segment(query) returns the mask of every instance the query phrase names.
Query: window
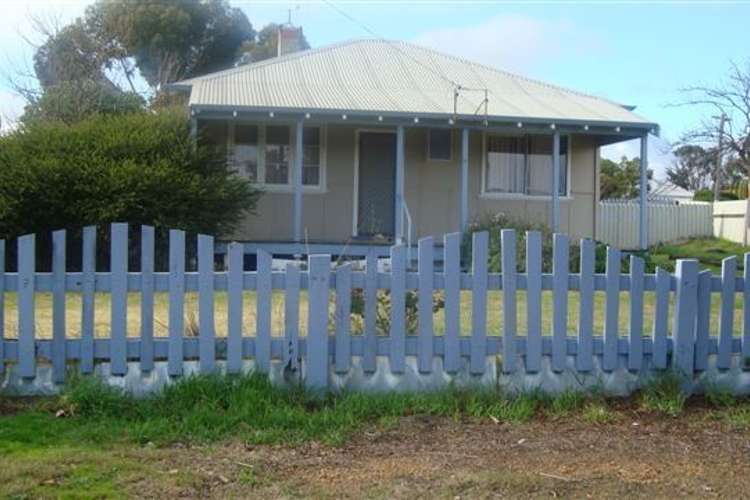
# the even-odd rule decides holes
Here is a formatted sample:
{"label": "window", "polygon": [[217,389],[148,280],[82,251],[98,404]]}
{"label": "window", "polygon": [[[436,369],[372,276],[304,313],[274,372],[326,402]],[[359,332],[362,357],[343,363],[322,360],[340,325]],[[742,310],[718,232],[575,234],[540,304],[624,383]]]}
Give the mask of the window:
{"label": "window", "polygon": [[[261,186],[278,191],[290,191],[292,187],[292,176],[294,161],[294,128],[287,125],[270,125],[214,121],[217,126],[206,131],[206,136],[211,139],[212,143],[229,145],[228,161],[231,168],[238,174]],[[321,188],[325,182],[325,129],[318,127],[305,127],[303,134],[302,182],[304,188]]]}
{"label": "window", "polygon": [[266,131],[265,158],[265,184],[289,184],[289,167],[290,139],[289,127],[285,126],[267,126]]}
{"label": "window", "polygon": [[227,153],[226,147],[227,129],[227,123],[223,121],[213,120],[202,120],[198,122],[198,130],[197,132],[198,144],[204,147],[209,147],[215,149],[217,153],[223,155]]}
{"label": "window", "polygon": [[305,127],[303,133],[303,173],[302,184],[308,186],[317,186],[320,182],[320,163],[321,156],[320,129],[313,127]]}
{"label": "window", "polygon": [[428,159],[434,161],[450,161],[452,158],[452,133],[451,129],[430,129],[428,137]]}
{"label": "window", "polygon": [[236,124],[234,127],[234,139],[231,160],[233,168],[238,174],[247,178],[253,182],[258,182],[258,126],[254,125],[248,125]]}
{"label": "window", "polygon": [[[510,137],[487,136],[487,145],[485,191],[492,193],[507,193],[534,196],[550,196],[552,189],[552,156],[553,136],[537,135]],[[560,146],[560,195],[567,195],[568,142],[566,137],[561,137]]]}

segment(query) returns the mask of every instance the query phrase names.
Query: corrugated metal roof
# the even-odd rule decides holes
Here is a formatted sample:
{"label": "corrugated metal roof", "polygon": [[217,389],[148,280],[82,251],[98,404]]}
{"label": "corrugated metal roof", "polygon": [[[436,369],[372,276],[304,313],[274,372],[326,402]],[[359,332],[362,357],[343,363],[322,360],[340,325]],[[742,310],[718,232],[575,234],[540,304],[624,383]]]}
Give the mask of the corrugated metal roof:
{"label": "corrugated metal roof", "polygon": [[[356,40],[291,54],[179,82],[172,87],[191,87],[190,104],[196,106],[230,106],[261,109],[290,108],[308,111],[322,110],[331,111],[454,115],[454,83],[468,89],[488,89],[488,116],[502,118],[597,121],[637,125],[645,125],[649,122],[621,105],[605,99],[530,79],[408,43],[379,40]],[[456,111],[460,115],[483,114],[484,91],[478,90],[461,90]]]}

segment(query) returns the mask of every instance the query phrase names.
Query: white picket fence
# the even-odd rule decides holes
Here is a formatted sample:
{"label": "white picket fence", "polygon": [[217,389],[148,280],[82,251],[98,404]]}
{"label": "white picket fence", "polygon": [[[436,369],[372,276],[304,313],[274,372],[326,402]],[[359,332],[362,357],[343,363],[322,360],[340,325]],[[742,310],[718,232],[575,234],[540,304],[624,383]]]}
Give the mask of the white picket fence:
{"label": "white picket fence", "polygon": [[[648,227],[648,245],[671,242],[693,237],[712,236],[713,230],[712,207],[710,203],[695,202],[679,205],[657,204],[648,203],[647,207]],[[599,202],[596,225],[596,240],[627,250],[638,249],[640,244],[639,238],[640,232],[639,223],[640,219],[638,203],[624,202]]]}
{"label": "white picket fence", "polygon": [[[256,271],[244,269],[242,243],[229,244],[228,271],[215,270],[213,236],[199,235],[197,242],[197,272],[186,272],[185,232],[169,231],[169,272],[154,271],[154,227],[141,227],[140,271],[128,272],[128,224],[111,225],[110,271],[100,272],[95,269],[96,227],[83,230],[82,272],[66,271],[66,231],[53,232],[52,272],[36,272],[35,235],[18,238],[18,272],[0,272],[0,292],[17,293],[18,335],[0,334],[0,370],[12,369],[22,379],[36,378],[38,360],[50,361],[54,383],[63,383],[70,368],[93,374],[96,363],[109,362],[111,376],[126,375],[130,363],[139,362],[141,373],[153,371],[155,361],[166,361],[169,376],[182,376],[185,360],[197,360],[201,373],[217,370],[219,359],[230,373],[242,370],[244,360],[253,358],[256,371],[269,372],[274,362],[302,374],[307,387],[326,388],[332,375],[349,373],[357,357],[365,374],[375,373],[378,358],[386,358],[391,375],[404,374],[408,357],[414,359],[420,372],[485,374],[488,358],[501,360],[502,374],[538,373],[547,357],[553,373],[626,370],[675,369],[689,376],[706,368],[710,355],[716,355],[717,369],[727,369],[750,354],[750,254],[745,255],[744,277],[737,277],[737,258],[725,258],[721,276],[699,271],[697,260],[680,260],[673,275],[661,269],[646,275],[642,259],[631,255],[629,274],[621,274],[621,252],[613,247],[607,250],[605,274],[595,274],[595,243],[581,240],[580,272],[573,274],[569,268],[569,237],[554,234],[552,273],[542,273],[542,238],[539,232],[527,232],[524,272],[518,272],[515,231],[501,231],[501,273],[488,272],[489,240],[487,232],[474,233],[470,270],[461,269],[460,234],[449,234],[443,239],[444,267],[435,273],[433,238],[418,241],[418,270],[409,270],[404,245],[391,247],[389,272],[379,272],[375,255],[367,257],[365,271],[355,271],[350,263],[336,264],[329,255],[312,255],[303,263],[289,263],[283,272],[273,271],[269,252],[258,251]],[[37,338],[35,317],[38,292],[52,292],[52,339]],[[95,294],[104,294],[111,304],[110,333],[104,338],[94,335]],[[169,305],[168,336],[154,336],[154,294],[167,292]],[[81,295],[81,336],[68,334],[66,314],[70,291]],[[364,290],[364,333],[354,335],[350,314],[353,288]],[[488,291],[502,290],[502,327],[494,331],[488,328]],[[198,335],[189,336],[185,322],[185,293],[198,292]],[[419,307],[417,334],[407,334],[405,307],[407,290],[417,290]],[[389,332],[377,333],[377,291],[390,291]],[[140,335],[127,335],[128,293],[140,295]],[[272,335],[272,291],[284,292],[284,333]],[[444,333],[436,336],[432,308],[434,290],[444,291]],[[249,313],[242,298],[245,290],[255,291],[256,331],[246,331],[242,321]],[[605,293],[604,335],[594,335],[595,291]],[[620,294],[629,294],[629,335],[619,336]],[[735,293],[744,295],[742,336],[734,337]],[[568,331],[569,297],[573,292],[580,297],[577,330]],[[711,297],[715,292],[720,298],[718,337],[710,336]],[[654,323],[644,325],[644,295],[654,292]],[[518,333],[518,291],[525,291],[525,336]],[[216,314],[215,292],[227,292],[227,316]],[[301,292],[306,291],[308,303],[305,334],[300,334]],[[465,307],[471,308],[470,335],[461,335]],[[227,321],[227,336],[216,336],[216,321]],[[551,332],[543,331],[543,315],[551,313]],[[543,292],[552,294],[552,308],[543,307]],[[0,240],[0,262],[4,262],[5,242]],[[675,308],[669,325],[670,302]]]}

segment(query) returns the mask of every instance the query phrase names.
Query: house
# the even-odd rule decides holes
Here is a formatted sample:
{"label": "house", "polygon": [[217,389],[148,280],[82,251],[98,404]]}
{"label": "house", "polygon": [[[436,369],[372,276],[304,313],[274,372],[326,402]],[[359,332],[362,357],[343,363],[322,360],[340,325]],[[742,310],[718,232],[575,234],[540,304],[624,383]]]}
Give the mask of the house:
{"label": "house", "polygon": [[675,185],[668,181],[658,182],[654,189],[648,194],[648,203],[677,204],[691,202],[694,198],[695,194],[694,192]]}
{"label": "house", "polygon": [[249,215],[232,239],[284,246],[290,251],[312,248],[336,253],[330,245],[355,246],[383,242],[415,242],[419,238],[464,230],[475,217],[501,212],[517,218],[543,223],[577,238],[594,236],[599,192],[599,147],[639,137],[644,155],[647,133],[658,133],[658,126],[633,113],[633,107],[544,83],[408,43],[374,39],[351,41],[299,52],[174,83],[170,88],[190,93],[189,106],[194,130],[202,140],[228,150],[232,166],[265,190],[255,215]]}

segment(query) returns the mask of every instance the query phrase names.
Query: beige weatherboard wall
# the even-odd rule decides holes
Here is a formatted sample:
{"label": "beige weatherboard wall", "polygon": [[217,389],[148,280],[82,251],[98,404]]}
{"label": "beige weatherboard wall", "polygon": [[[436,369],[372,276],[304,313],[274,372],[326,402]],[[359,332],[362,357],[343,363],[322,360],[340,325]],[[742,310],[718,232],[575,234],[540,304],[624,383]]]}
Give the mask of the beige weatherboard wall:
{"label": "beige weatherboard wall", "polygon": [[[429,160],[427,152],[428,128],[413,127],[406,130],[405,145],[405,200],[413,219],[415,238],[430,236],[441,239],[444,234],[459,231],[460,145],[460,130],[452,131],[452,156],[450,160]],[[318,190],[304,190],[302,223],[306,240],[313,242],[346,242],[352,239],[356,212],[354,208],[355,193],[356,135],[358,130],[396,130],[391,127],[362,127],[355,125],[330,125],[323,126],[325,149],[324,154],[325,184]],[[561,230],[576,238],[594,236],[597,201],[597,171],[598,147],[594,137],[581,135],[570,136],[569,195],[561,197]],[[483,131],[473,131],[470,135],[469,176],[468,188],[470,221],[486,216],[501,213],[522,220],[549,225],[551,210],[549,198],[518,195],[496,195],[482,192],[483,146]],[[232,238],[244,241],[289,241],[293,238],[292,217],[292,193],[268,190],[261,198],[255,214],[248,215]]]}

